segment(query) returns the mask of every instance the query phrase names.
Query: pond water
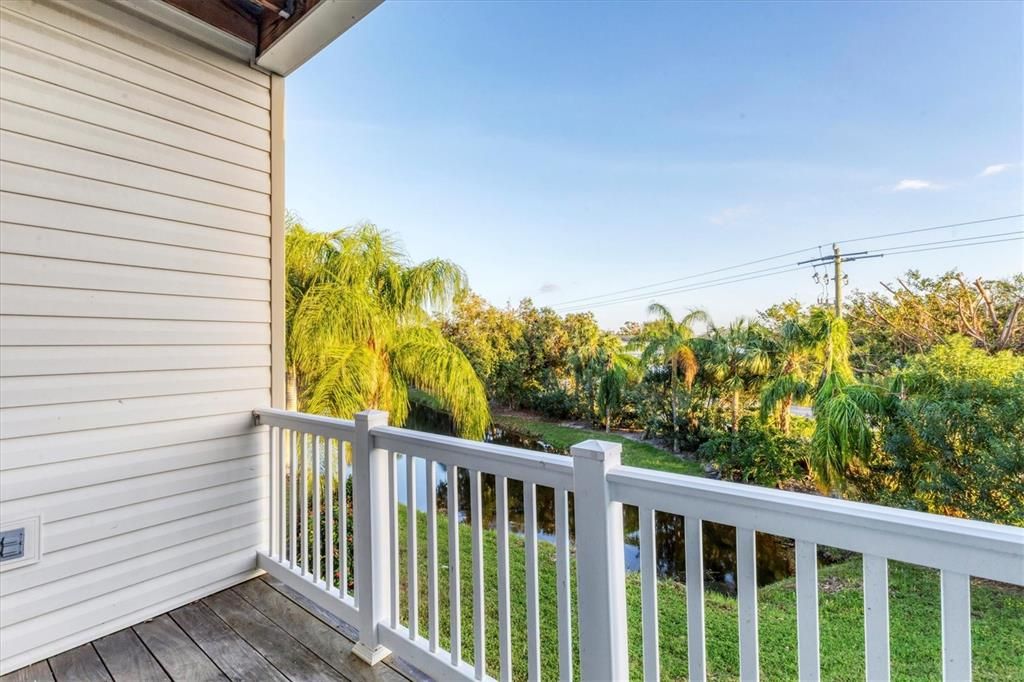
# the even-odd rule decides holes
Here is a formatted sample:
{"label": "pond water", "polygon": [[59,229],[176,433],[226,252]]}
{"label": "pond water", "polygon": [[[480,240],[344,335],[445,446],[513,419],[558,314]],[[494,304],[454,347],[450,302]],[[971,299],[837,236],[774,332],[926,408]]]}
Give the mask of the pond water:
{"label": "pond water", "polygon": [[[703,526],[704,583],[708,588],[729,594],[735,594],[735,528],[706,522]],[[685,581],[684,521],[682,517],[658,513],[656,519],[657,566],[660,576]],[[792,575],[795,565],[793,544],[790,540],[758,533],[757,538],[757,563],[758,583],[764,585]],[[449,436],[454,432],[448,416],[420,405],[413,405],[405,427]],[[636,507],[625,505],[624,510],[624,560],[627,570],[638,571],[640,566],[638,516]],[[524,433],[493,427],[486,437],[489,442],[557,454],[567,454]],[[538,539],[554,544],[554,494],[553,489],[537,486],[537,507]],[[521,481],[508,480],[510,530],[520,536],[523,532],[523,502]],[[495,497],[494,476],[483,474],[481,494],[484,527],[493,529],[495,521]],[[459,471],[459,519],[464,522],[469,522],[469,477],[463,469]],[[417,507],[423,512],[426,508],[425,461],[415,457]],[[439,509],[445,509],[447,501],[447,472],[444,465],[438,465],[436,498]],[[400,456],[397,468],[399,503],[406,502],[406,463]],[[570,534],[572,534],[572,497],[570,493]]]}

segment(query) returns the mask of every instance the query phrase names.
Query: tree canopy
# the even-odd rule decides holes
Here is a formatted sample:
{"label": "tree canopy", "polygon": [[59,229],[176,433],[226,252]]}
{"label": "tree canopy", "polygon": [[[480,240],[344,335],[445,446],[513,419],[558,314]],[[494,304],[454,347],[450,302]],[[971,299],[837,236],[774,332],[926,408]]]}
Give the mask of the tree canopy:
{"label": "tree canopy", "polygon": [[471,363],[431,319],[431,312],[447,307],[467,286],[464,272],[452,262],[438,259],[412,264],[391,235],[369,224],[330,232],[313,232],[292,219],[286,229],[286,354],[288,408],[350,418],[355,412],[372,407],[389,411],[392,423],[402,425],[409,412],[408,388],[416,387],[435,397],[451,414],[460,434],[475,438],[482,437],[490,418],[486,393]]}

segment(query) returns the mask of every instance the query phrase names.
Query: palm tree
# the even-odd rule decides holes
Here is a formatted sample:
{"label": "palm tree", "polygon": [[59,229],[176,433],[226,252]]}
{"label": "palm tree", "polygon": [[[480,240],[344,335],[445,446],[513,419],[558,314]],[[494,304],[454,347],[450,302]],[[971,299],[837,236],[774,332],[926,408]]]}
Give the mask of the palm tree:
{"label": "palm tree", "polygon": [[678,395],[677,384],[681,374],[686,391],[691,391],[698,368],[697,358],[693,348],[693,342],[696,335],[692,326],[696,323],[711,324],[710,316],[703,310],[698,309],[692,310],[677,321],[667,307],[659,303],[652,303],[648,309],[648,314],[656,316],[656,320],[651,324],[647,325],[634,342],[642,348],[641,363],[646,366],[656,359],[670,366],[670,391],[673,437],[673,452],[679,451],[678,421]]}
{"label": "palm tree", "polygon": [[327,233],[312,232],[290,219],[286,233],[286,407],[346,417],[369,407],[389,410],[393,424],[403,425],[409,413],[408,388],[416,387],[434,396],[451,415],[461,436],[482,438],[490,418],[484,387],[463,353],[443,336],[439,328],[430,320],[430,312],[448,306],[456,294],[466,289],[465,275],[457,265],[439,258],[411,265],[393,237],[369,224]]}
{"label": "palm tree", "polygon": [[778,425],[783,434],[789,434],[791,422],[791,409],[794,402],[803,400],[813,392],[815,381],[809,376],[812,356],[821,344],[821,340],[812,335],[808,326],[797,315],[783,321],[775,333],[765,333],[760,342],[772,359],[771,378],[761,393],[760,406],[760,418],[765,422],[773,412]]}
{"label": "palm tree", "polygon": [[618,337],[608,334],[602,344],[599,355],[600,373],[596,397],[598,408],[603,415],[606,433],[610,431],[610,424],[612,413],[620,409],[625,401],[625,390],[630,381],[634,379],[639,364],[634,356],[627,353]]}
{"label": "palm tree", "polygon": [[813,400],[815,419],[815,429],[811,439],[812,453],[811,470],[824,487],[833,487],[841,484],[851,464],[866,457],[871,451],[873,436],[869,416],[881,413],[885,399],[878,388],[856,382],[849,360],[850,342],[846,322],[829,308],[819,308],[812,312],[808,327],[810,333],[818,344],[817,353],[822,369]]}
{"label": "palm tree", "polygon": [[764,334],[762,328],[751,324],[742,318],[734,321],[724,328],[712,327],[708,346],[707,355],[712,366],[709,369],[717,384],[727,391],[730,397],[731,424],[733,433],[738,433],[741,409],[741,398],[744,393],[754,389],[765,375],[770,365],[770,359],[763,343]]}

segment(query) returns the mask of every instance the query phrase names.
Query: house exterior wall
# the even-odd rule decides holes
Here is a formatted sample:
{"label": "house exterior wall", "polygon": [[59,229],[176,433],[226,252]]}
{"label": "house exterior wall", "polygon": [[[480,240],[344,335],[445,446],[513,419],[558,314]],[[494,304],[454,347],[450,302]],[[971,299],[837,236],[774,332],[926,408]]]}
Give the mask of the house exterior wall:
{"label": "house exterior wall", "polygon": [[[0,674],[142,620],[252,576],[261,539],[266,495],[265,434],[251,426],[251,409],[271,404],[271,76],[110,5],[100,3],[2,0],[0,15],[0,521],[42,515],[40,561],[0,571]],[[275,198],[275,214],[282,214],[281,196]]]}

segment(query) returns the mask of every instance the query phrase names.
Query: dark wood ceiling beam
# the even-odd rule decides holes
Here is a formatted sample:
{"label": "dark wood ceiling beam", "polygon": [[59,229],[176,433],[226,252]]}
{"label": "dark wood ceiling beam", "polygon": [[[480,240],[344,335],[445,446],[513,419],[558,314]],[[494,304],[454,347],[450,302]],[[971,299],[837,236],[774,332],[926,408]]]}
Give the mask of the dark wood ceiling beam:
{"label": "dark wood ceiling beam", "polygon": [[264,9],[272,12],[276,15],[281,11],[286,3],[286,0],[247,0],[253,4],[258,5]]}
{"label": "dark wood ceiling beam", "polygon": [[[305,14],[314,8],[322,0],[292,0],[292,14],[286,19],[273,12],[264,12],[260,23],[259,38],[257,54],[261,54],[265,50],[279,38]],[[283,0],[276,0],[286,7],[288,3]]]}
{"label": "dark wood ceiling beam", "polygon": [[[260,40],[259,25],[253,16],[247,14],[237,6],[234,0],[162,0],[166,3],[255,46]],[[264,16],[272,13],[263,11]]]}

